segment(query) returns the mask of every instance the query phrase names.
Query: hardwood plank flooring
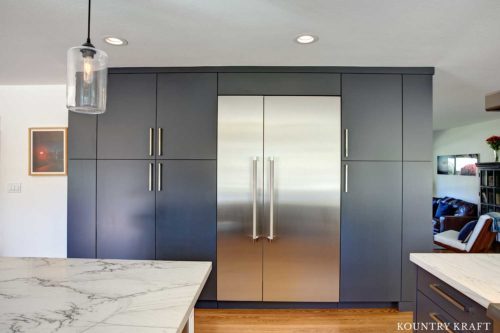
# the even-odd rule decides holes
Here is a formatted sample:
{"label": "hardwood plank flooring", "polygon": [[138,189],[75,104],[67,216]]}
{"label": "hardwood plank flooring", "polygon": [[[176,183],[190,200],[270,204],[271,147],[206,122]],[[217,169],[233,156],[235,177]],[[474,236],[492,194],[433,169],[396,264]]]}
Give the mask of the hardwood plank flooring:
{"label": "hardwood plank flooring", "polygon": [[395,309],[352,309],[318,310],[245,310],[207,309],[195,309],[195,333],[252,333],[256,332],[263,333],[289,332],[296,333],[379,333],[405,332],[398,329],[398,322],[405,323],[411,323],[413,318],[412,312],[400,312]]}

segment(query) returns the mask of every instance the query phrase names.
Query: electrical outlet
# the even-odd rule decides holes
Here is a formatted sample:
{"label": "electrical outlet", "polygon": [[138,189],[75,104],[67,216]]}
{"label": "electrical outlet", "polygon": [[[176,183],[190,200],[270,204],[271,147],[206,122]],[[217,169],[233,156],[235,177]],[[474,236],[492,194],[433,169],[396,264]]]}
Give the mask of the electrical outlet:
{"label": "electrical outlet", "polygon": [[22,191],[22,184],[20,183],[8,183],[7,188],[7,192],[10,193],[21,193]]}

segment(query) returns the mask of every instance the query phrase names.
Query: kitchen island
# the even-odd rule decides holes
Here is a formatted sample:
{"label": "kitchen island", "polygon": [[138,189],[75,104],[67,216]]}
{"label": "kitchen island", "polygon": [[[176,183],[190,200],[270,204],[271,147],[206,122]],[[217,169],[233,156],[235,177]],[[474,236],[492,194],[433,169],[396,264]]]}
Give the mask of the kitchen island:
{"label": "kitchen island", "polygon": [[[497,332],[500,328],[500,313],[497,309],[500,302],[500,254],[466,254],[444,253],[431,253],[421,254],[411,253],[410,260],[418,266],[417,281],[417,307],[415,319],[415,325],[444,325],[448,328],[447,332]],[[419,327],[419,331],[434,331],[431,327],[427,329]]]}
{"label": "kitchen island", "polygon": [[27,258],[0,258],[0,332],[193,332],[194,319],[193,312],[194,306],[211,270],[211,262],[183,262],[161,261]]}

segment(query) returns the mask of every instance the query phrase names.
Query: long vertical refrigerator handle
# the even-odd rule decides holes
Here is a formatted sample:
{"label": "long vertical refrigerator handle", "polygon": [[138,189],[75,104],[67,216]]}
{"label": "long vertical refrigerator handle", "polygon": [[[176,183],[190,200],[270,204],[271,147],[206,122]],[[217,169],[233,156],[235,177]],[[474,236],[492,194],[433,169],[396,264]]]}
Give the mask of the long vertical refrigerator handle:
{"label": "long vertical refrigerator handle", "polygon": [[275,237],[274,232],[274,157],[270,156],[272,157],[269,157],[269,236],[267,237],[270,241],[274,240]]}
{"label": "long vertical refrigerator handle", "polygon": [[346,164],[344,166],[344,192],[347,193],[348,191],[348,182],[349,176],[348,174],[349,170],[349,166],[350,165]]}
{"label": "long vertical refrigerator handle", "polygon": [[154,128],[149,128],[149,156],[154,156],[154,147],[153,149],[154,143]]}
{"label": "long vertical refrigerator handle", "polygon": [[252,163],[253,163],[252,172],[252,177],[253,181],[252,186],[253,206],[252,217],[252,238],[255,242],[259,237],[257,233],[257,197],[258,195],[257,191],[257,186],[258,164],[258,157],[254,157]]}
{"label": "long vertical refrigerator handle", "polygon": [[344,131],[344,154],[346,158],[349,156],[349,130],[346,128]]}
{"label": "long vertical refrigerator handle", "polygon": [[153,191],[153,163],[149,163],[148,178],[148,189],[149,191]]}

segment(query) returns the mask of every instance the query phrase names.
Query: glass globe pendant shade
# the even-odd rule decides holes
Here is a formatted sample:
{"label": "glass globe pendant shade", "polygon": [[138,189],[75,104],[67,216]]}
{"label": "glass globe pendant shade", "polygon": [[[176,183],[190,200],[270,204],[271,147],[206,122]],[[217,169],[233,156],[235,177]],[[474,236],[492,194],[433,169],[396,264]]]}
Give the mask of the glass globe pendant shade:
{"label": "glass globe pendant shade", "polygon": [[108,57],[105,52],[90,46],[83,45],[75,47],[69,49],[67,55],[67,107],[70,111],[87,114],[101,114],[105,112],[106,108],[107,82]]}

